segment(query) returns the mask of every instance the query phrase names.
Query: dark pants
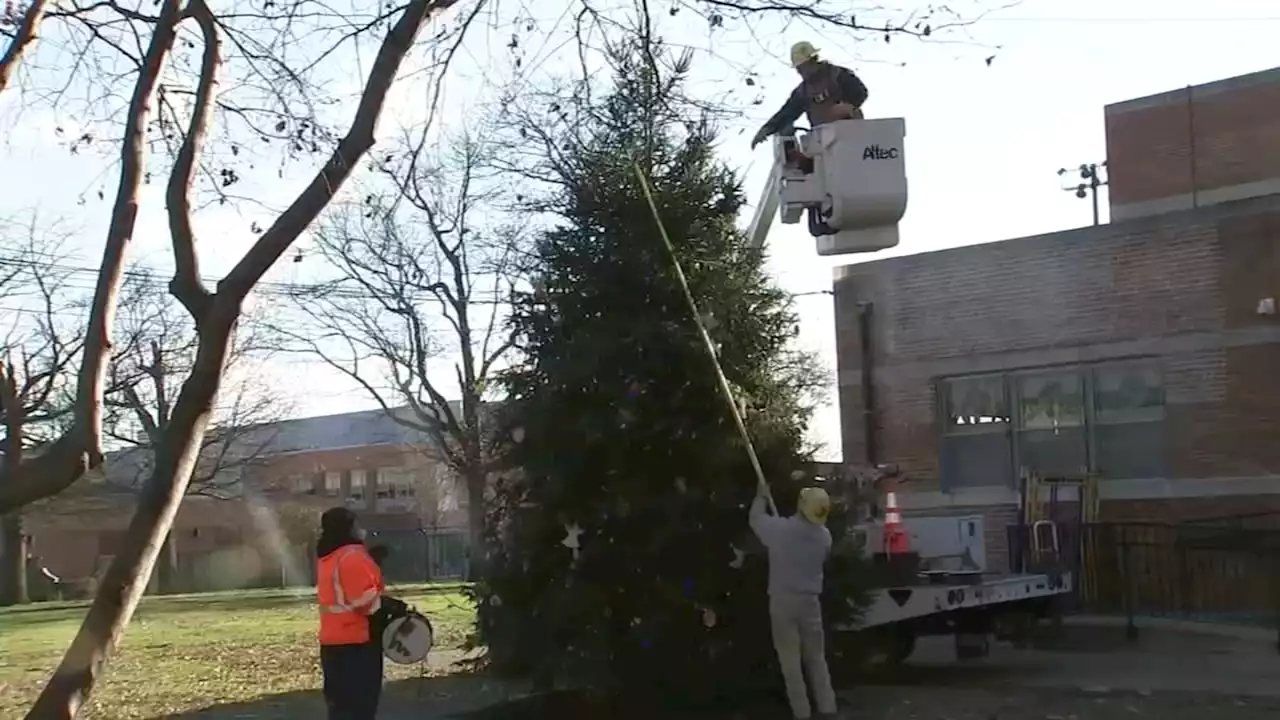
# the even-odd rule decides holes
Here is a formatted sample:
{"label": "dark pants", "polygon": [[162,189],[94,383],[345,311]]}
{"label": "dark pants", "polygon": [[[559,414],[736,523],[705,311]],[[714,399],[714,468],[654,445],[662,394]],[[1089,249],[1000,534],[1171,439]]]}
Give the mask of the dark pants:
{"label": "dark pants", "polygon": [[358,645],[321,645],[320,654],[323,677],[323,692],[328,710],[328,720],[374,720],[376,716],[382,687],[383,661],[380,644],[375,642]]}

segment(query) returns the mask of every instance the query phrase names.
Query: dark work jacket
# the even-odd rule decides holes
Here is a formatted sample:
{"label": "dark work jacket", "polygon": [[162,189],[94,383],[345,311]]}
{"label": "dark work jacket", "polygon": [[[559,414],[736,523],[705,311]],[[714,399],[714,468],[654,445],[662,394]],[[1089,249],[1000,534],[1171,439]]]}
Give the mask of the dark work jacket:
{"label": "dark work jacket", "polygon": [[850,70],[822,61],[820,70],[811,77],[804,79],[793,91],[780,110],[764,124],[764,130],[771,135],[792,124],[805,114],[812,128],[839,119],[834,114],[834,106],[838,103],[845,103],[859,109],[868,97],[868,90],[862,81]]}

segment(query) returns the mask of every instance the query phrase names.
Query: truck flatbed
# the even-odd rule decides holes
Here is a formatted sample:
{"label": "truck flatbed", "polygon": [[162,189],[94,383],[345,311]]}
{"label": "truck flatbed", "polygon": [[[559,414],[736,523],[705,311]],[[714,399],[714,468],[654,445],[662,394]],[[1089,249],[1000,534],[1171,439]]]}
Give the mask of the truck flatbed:
{"label": "truck flatbed", "polygon": [[1052,573],[978,576],[965,582],[957,582],[954,575],[941,582],[929,582],[926,578],[916,585],[881,588],[872,591],[872,600],[859,624],[837,628],[839,630],[862,630],[964,610],[999,610],[996,606],[1026,601],[1043,600],[1072,592],[1073,584],[1071,573]]}

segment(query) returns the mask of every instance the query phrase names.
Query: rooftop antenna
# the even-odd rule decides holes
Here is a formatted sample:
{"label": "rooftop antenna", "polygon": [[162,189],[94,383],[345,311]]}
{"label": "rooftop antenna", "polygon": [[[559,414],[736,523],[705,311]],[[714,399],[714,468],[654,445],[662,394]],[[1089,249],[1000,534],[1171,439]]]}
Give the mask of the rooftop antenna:
{"label": "rooftop antenna", "polygon": [[[1078,199],[1091,198],[1093,225],[1097,227],[1100,223],[1099,188],[1109,184],[1109,174],[1106,162],[1081,164],[1077,170],[1081,182],[1072,184],[1067,181],[1066,175],[1073,171],[1066,168],[1061,168],[1056,172],[1063,184],[1061,190],[1069,192],[1073,192]],[[1103,175],[1108,176],[1104,180]]]}

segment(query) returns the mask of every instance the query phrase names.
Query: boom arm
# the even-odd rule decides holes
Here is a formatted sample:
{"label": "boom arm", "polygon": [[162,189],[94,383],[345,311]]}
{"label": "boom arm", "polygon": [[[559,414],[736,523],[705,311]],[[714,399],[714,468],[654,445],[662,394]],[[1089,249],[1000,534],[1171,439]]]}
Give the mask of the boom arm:
{"label": "boom arm", "polygon": [[780,203],[780,197],[779,186],[781,178],[781,169],[778,163],[774,162],[759,199],[756,205],[754,215],[748,229],[748,239],[752,248],[757,249],[763,247],[778,211]]}

